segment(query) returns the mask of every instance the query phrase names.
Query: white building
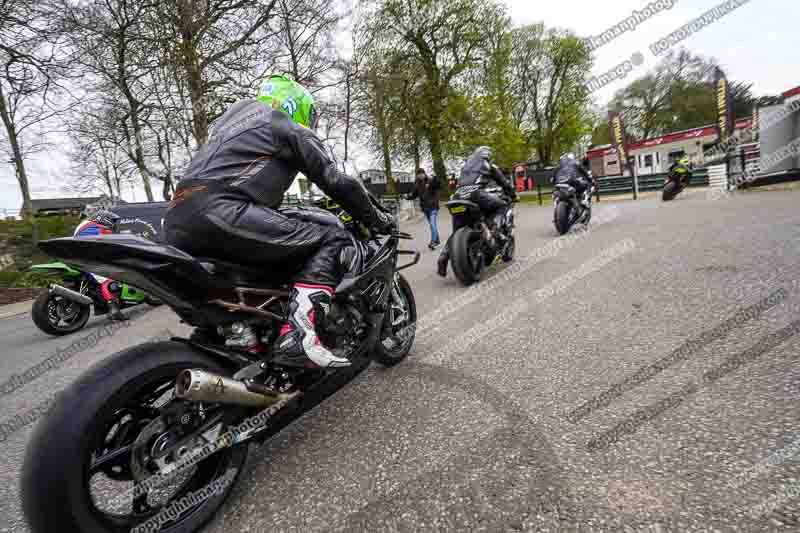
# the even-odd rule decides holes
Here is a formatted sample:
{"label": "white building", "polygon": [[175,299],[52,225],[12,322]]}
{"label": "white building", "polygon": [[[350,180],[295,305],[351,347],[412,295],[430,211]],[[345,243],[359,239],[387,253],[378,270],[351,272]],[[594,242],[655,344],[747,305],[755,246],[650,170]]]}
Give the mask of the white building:
{"label": "white building", "polygon": [[[718,140],[717,126],[709,125],[632,143],[628,144],[629,158],[636,166],[639,176],[666,173],[673,162],[683,157],[688,157],[692,163],[702,167],[705,163],[705,153],[711,149]],[[593,174],[598,177],[622,175],[616,151],[611,144],[590,149],[587,153]],[[753,123],[752,119],[741,119],[736,122],[736,130],[751,129]]]}

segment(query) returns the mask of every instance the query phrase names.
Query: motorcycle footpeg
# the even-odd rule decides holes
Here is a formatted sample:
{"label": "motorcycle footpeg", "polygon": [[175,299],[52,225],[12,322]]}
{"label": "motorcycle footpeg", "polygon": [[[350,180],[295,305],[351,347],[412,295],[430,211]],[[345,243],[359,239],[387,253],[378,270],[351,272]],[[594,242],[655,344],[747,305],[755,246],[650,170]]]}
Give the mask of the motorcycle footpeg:
{"label": "motorcycle footpeg", "polygon": [[236,373],[233,377],[234,380],[242,381],[246,381],[254,379],[258,377],[264,373],[266,369],[266,363],[262,361],[259,361],[243,368]]}

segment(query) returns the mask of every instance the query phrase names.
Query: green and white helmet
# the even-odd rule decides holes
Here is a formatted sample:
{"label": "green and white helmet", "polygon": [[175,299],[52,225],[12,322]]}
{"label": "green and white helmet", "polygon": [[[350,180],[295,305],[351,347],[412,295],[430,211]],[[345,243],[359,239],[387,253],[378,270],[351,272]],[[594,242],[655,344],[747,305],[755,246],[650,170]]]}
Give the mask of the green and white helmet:
{"label": "green and white helmet", "polygon": [[317,114],[314,97],[308,90],[298,83],[282,75],[272,75],[261,84],[257,99],[275,109],[285,112],[297,123],[311,129],[316,129],[317,123]]}

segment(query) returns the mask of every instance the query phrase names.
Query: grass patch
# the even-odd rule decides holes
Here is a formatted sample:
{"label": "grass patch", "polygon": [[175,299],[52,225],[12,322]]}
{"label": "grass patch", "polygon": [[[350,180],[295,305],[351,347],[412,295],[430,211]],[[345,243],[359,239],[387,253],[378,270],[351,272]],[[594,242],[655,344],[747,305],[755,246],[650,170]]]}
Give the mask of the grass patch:
{"label": "grass patch", "polygon": [[[518,196],[521,204],[526,205],[530,205],[539,206],[539,199],[538,194],[534,193],[535,194],[521,194]],[[553,203],[552,198],[552,191],[542,191],[542,206],[552,206]]]}
{"label": "grass patch", "polygon": [[4,271],[0,273],[0,288],[41,288],[46,287],[50,284],[58,280],[58,276],[50,275],[41,273],[31,272]]}
{"label": "grass patch", "polygon": [[[33,219],[28,218],[24,220],[6,220],[0,221],[0,255],[9,254],[14,258],[14,265],[9,267],[17,271],[21,271],[36,263],[47,262],[51,260],[33,245],[34,228]],[[61,237],[71,236],[80,221],[78,216],[52,216],[52,217],[35,218],[39,241]]]}

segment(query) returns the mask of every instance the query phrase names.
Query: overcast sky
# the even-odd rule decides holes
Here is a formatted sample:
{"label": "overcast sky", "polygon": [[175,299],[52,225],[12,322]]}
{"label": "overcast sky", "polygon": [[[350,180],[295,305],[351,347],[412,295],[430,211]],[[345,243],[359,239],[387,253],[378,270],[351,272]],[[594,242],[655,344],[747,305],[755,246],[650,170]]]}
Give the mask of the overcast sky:
{"label": "overcast sky", "polygon": [[[729,79],[753,82],[755,95],[776,94],[800,85],[800,37],[796,28],[800,18],[800,0],[751,0],[712,24],[705,27],[679,44],[699,54],[716,58],[726,71]],[[659,60],[649,50],[650,45],[720,4],[720,0],[663,0],[662,6],[672,4],[672,8],[662,11],[615,40],[597,50],[594,75],[606,72],[639,51],[644,57],[644,63],[636,68],[623,80],[618,80],[595,93],[598,104],[605,104],[615,91],[653,67]],[[568,28],[585,37],[598,35],[629,17],[634,10],[642,10],[652,2],[635,0],[594,1],[584,0],[561,0],[554,2],[531,0],[506,0],[512,20],[516,25],[543,22],[546,26]],[[60,169],[68,165],[62,149],[57,146],[27,165],[34,198],[77,195],[68,189]],[[11,164],[0,163],[0,209],[19,209],[21,201]],[[144,201],[144,194],[138,189],[135,200]],[[131,192],[126,192],[126,200],[131,200]]]}

